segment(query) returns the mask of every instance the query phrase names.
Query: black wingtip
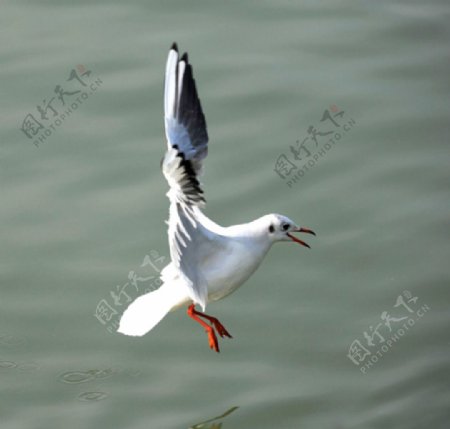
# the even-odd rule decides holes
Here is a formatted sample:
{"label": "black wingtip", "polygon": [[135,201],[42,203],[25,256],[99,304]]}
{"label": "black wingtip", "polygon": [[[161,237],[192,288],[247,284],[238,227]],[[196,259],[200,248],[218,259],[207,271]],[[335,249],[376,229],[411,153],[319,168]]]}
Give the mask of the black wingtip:
{"label": "black wingtip", "polygon": [[188,53],[187,52],[183,53],[183,54],[181,58],[181,61],[183,61],[187,63],[188,64],[189,62],[188,57]]}
{"label": "black wingtip", "polygon": [[173,42],[172,47],[171,45],[171,50],[176,50],[174,51],[178,52],[178,47],[176,42]]}

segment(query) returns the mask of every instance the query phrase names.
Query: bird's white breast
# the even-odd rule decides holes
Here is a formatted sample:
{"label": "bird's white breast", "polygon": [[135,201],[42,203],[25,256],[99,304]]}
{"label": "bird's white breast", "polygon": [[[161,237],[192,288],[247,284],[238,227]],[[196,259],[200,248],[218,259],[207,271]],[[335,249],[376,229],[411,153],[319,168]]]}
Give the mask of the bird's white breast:
{"label": "bird's white breast", "polygon": [[208,301],[215,301],[219,300],[230,294],[244,283],[253,273],[258,268],[268,249],[262,248],[254,248],[250,243],[239,240],[230,240],[227,246],[219,252],[213,254],[202,262],[201,270],[205,276],[208,286]]}

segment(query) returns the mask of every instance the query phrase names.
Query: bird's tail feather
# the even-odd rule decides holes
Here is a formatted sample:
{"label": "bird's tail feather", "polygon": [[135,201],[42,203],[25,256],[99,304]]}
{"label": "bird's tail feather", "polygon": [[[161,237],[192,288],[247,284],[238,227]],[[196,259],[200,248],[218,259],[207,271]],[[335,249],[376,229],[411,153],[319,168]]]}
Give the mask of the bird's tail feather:
{"label": "bird's tail feather", "polygon": [[141,336],[147,333],[159,323],[164,317],[178,302],[178,298],[172,289],[163,285],[158,289],[141,296],[131,303],[124,313],[121,318],[119,327],[117,331],[120,333],[131,336]]}

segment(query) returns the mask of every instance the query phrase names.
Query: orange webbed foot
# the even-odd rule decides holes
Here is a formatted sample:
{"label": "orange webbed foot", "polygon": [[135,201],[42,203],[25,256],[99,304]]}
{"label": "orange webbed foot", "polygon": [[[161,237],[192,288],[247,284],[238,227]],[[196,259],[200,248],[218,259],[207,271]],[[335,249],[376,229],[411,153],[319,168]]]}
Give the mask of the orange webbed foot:
{"label": "orange webbed foot", "polygon": [[212,324],[216,330],[219,335],[223,338],[224,337],[232,338],[231,334],[230,334],[217,318],[211,317],[210,320]]}

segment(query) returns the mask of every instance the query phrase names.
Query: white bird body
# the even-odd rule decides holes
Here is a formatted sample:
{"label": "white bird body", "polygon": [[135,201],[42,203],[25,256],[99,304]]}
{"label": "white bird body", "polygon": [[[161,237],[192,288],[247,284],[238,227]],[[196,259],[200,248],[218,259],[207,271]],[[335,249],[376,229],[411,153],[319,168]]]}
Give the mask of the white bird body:
{"label": "white bird body", "polygon": [[[289,218],[276,214],[269,214],[248,223],[226,227],[219,226],[202,213],[201,208],[204,204],[203,192],[197,177],[201,174],[203,160],[206,156],[208,139],[206,124],[186,53],[180,59],[175,43],[170,50],[166,66],[165,101],[165,123],[168,148],[162,163],[162,169],[171,189],[167,194],[170,201],[168,231],[171,262],[161,272],[162,285],[158,290],[145,294],[134,301],[123,314],[118,331],[127,335],[140,336],[148,332],[170,311],[188,305],[188,315],[202,325],[208,333],[210,347],[218,353],[219,349],[214,328],[220,336],[232,337],[217,319],[195,310],[196,303],[204,309],[208,303],[224,298],[241,286],[257,269],[273,243],[280,241],[294,241],[308,247],[305,243],[289,233],[294,232],[304,232],[314,234],[311,230],[297,227]],[[207,324],[201,318],[207,319],[212,325]]]}
{"label": "white bird body", "polygon": [[213,243],[206,242],[200,252],[200,262],[197,270],[202,272],[208,286],[207,303],[219,300],[229,295],[238,288],[251,276],[261,263],[272,243],[267,238],[266,234],[258,234],[260,222],[257,220],[250,223],[228,227],[222,227],[214,223],[199,210],[196,211],[199,228],[204,228],[213,239]]}
{"label": "white bird body", "polygon": [[[207,242],[199,250],[200,263],[197,269],[202,272],[208,286],[207,303],[220,300],[233,292],[243,284],[256,270],[269,250],[272,243],[262,234],[254,234],[258,229],[258,220],[245,224],[228,227],[222,227],[214,223],[200,211],[197,211],[198,227],[203,229],[215,240],[213,245]],[[172,288],[176,287],[181,292],[177,296],[180,301],[173,304],[172,310],[192,302],[187,290],[174,264],[170,263],[162,270],[161,275],[164,284]]]}

